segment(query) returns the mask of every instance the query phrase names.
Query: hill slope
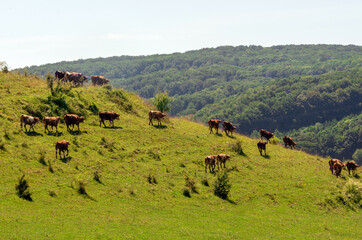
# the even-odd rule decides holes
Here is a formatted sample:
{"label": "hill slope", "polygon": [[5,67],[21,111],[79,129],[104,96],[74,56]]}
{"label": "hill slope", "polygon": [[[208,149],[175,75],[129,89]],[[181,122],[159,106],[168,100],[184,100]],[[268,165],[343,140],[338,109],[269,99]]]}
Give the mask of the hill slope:
{"label": "hill slope", "polygon": [[[230,138],[224,135],[209,134],[208,128],[199,124],[178,118],[170,118],[162,127],[148,126],[147,113],[150,107],[140,98],[134,94],[108,87],[86,87],[60,90],[52,96],[46,82],[35,77],[25,77],[15,74],[0,74],[1,113],[0,118],[1,141],[0,146],[0,208],[0,238],[11,239],[97,239],[138,238],[153,239],[180,239],[188,238],[197,239],[278,238],[299,238],[303,239],[330,238],[358,239],[361,234],[359,224],[362,219],[360,212],[361,204],[361,179],[348,177],[346,171],[342,171],[343,179],[331,175],[327,166],[328,159],[285,148],[279,145],[267,145],[267,157],[261,157],[256,147],[257,140],[240,135]],[[26,133],[21,131],[18,118],[22,114],[31,113],[39,116],[62,114],[67,111],[86,116],[86,122],[80,125],[81,132],[67,132],[63,122],[59,128],[59,134],[45,134],[41,124],[35,126],[36,132]],[[223,200],[213,195],[213,184],[221,170],[214,174],[204,171],[203,160],[206,155],[226,153],[231,155],[231,159],[226,163],[229,180],[231,184],[230,201]],[[120,121],[116,121],[116,128],[100,128],[96,109],[109,110],[121,113]],[[15,186],[23,173],[29,183],[33,201],[22,200],[16,195]],[[55,159],[54,142],[63,139],[70,141],[70,156],[62,160]],[[191,193],[191,199],[182,195],[186,182],[194,181],[198,193]],[[240,155],[231,149],[240,140],[244,155]],[[87,195],[78,194],[79,182],[85,183]],[[100,177],[100,182],[94,180],[95,171]],[[40,163],[43,158],[47,165]],[[49,162],[53,170],[49,172]]]}
{"label": "hill slope", "polygon": [[[226,46],[172,54],[134,57],[127,56],[91,59],[34,66],[27,69],[29,73],[41,75],[58,70],[82,72],[87,75],[99,74],[111,78],[112,85],[134,92],[145,98],[152,98],[157,92],[166,90],[175,99],[171,111],[171,115],[188,116],[197,121],[206,123],[209,118],[218,118],[231,121],[238,126],[237,132],[249,135],[254,131],[263,128],[273,132],[277,130],[283,135],[303,131],[316,124],[339,121],[350,114],[361,115],[362,84],[362,46],[320,45],[287,45],[269,47],[253,46]],[[350,159],[356,150],[355,145],[362,141],[362,135],[360,133],[358,139],[351,144],[336,145],[315,143],[313,138],[303,139],[299,146],[311,152],[319,154],[325,152],[334,157]],[[299,141],[298,134],[291,136]],[[314,145],[304,144],[305,140]],[[337,128],[342,124],[337,124],[332,127]],[[311,131],[304,136],[313,135]],[[349,142],[350,138],[342,140]],[[341,127],[338,131],[344,131]]]}

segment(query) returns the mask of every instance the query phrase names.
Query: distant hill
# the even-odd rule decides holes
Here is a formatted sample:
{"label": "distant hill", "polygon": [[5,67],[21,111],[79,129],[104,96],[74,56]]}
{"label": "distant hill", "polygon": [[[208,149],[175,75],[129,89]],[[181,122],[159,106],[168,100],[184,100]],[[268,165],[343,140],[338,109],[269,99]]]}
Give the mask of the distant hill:
{"label": "distant hill", "polygon": [[[45,81],[35,76],[0,73],[0,207],[0,239],[219,239],[286,238],[359,239],[361,235],[362,184],[359,175],[351,176],[343,169],[341,179],[330,173],[327,159],[300,151],[287,149],[280,144],[267,144],[267,156],[260,156],[256,144],[259,140],[236,134],[232,138],[223,134],[210,134],[207,127],[181,118],[172,117],[165,120],[162,127],[148,125],[148,112],[152,107],[136,94],[106,86],[72,88]],[[64,112],[85,116],[85,122],[80,124],[80,131],[67,131],[63,121],[59,124],[58,133],[44,133],[44,126],[40,124],[35,125],[35,132],[26,132],[20,128],[20,114],[29,114],[42,118],[46,116],[63,116]],[[205,174],[204,159],[206,155],[227,153],[232,157],[226,163],[226,169]],[[231,186],[228,200],[223,200],[214,195],[214,183],[224,171]],[[115,111],[120,114],[120,120],[116,120],[114,128],[100,127],[97,112],[103,110]],[[32,201],[18,198],[15,187],[23,175],[28,184]],[[55,159],[55,142],[63,139],[70,142],[68,158]]]}
{"label": "distant hill", "polygon": [[[26,71],[32,74],[43,75],[59,70],[83,72],[87,75],[98,74],[110,78],[113,86],[122,88],[135,92],[145,98],[151,98],[159,91],[167,91],[175,100],[170,114],[177,116],[186,116],[194,120],[205,123],[211,118],[218,118],[231,121],[238,126],[237,132],[249,135],[262,128],[279,133],[279,137],[289,134],[299,142],[298,146],[313,153],[319,154],[324,153],[332,157],[350,159],[362,141],[362,129],[357,127],[358,136],[354,138],[342,138],[349,143],[341,145],[335,145],[310,137],[313,133],[303,135],[303,140],[299,141],[297,132],[311,130],[310,125],[335,123],[352,114],[360,117],[362,93],[362,46],[322,45],[286,45],[269,47],[254,46],[222,47],[204,49],[182,53],[134,57],[127,56],[91,59],[29,67]],[[329,137],[334,137],[331,131]],[[332,128],[338,128],[338,124]]]}

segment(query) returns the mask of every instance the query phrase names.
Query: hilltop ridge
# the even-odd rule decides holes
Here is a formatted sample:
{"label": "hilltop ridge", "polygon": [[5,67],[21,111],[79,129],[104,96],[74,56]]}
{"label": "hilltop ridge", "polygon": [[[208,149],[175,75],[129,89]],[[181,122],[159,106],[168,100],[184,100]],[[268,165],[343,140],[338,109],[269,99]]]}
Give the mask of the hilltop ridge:
{"label": "hilltop ridge", "polygon": [[[193,239],[281,238],[335,238],[358,239],[361,234],[359,227],[361,202],[361,182],[359,178],[349,177],[346,171],[342,171],[343,178],[337,178],[329,172],[328,159],[285,148],[281,145],[267,144],[267,156],[261,157],[255,144],[260,140],[236,134],[231,138],[223,134],[210,134],[206,126],[180,118],[169,117],[161,127],[148,125],[147,113],[152,107],[136,94],[109,86],[97,87],[63,88],[53,95],[45,81],[37,77],[0,73],[0,92],[1,96],[0,127],[1,132],[0,153],[0,211],[0,238],[34,239],[101,238]],[[64,122],[59,125],[59,134],[52,133],[46,134],[41,123],[35,126],[36,132],[26,133],[20,129],[20,114],[30,114],[41,118],[50,115],[61,116],[65,113],[73,113],[85,116],[86,121],[80,124],[80,132],[67,132]],[[224,153],[232,155],[230,161],[226,162],[226,171],[231,184],[230,201],[223,200],[213,195],[213,184],[221,170],[213,174],[205,171],[203,160],[206,155]],[[97,111],[108,110],[120,113],[120,120],[115,120],[115,128],[100,127]],[[28,180],[33,202],[21,199],[16,195],[15,186],[22,175]],[[55,158],[54,142],[63,139],[71,142],[69,157],[62,160]],[[191,193],[191,198],[185,197],[183,191],[192,181],[197,191]],[[78,194],[79,182],[84,184],[87,195]],[[239,154],[232,149],[240,143],[244,154]],[[99,176],[99,181],[95,181],[95,174]]]}

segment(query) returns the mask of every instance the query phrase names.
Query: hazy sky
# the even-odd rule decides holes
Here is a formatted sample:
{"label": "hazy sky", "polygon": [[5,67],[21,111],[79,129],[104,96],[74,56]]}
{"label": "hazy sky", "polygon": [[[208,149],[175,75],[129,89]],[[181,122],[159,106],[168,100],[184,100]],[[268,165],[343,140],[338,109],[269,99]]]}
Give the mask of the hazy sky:
{"label": "hazy sky", "polygon": [[306,0],[302,1],[286,0],[256,0],[252,1],[236,0],[179,0],[175,1],[169,0],[71,0],[22,0],[0,0],[0,61],[6,61],[11,69],[21,67],[69,60],[126,55],[144,55],[179,52],[223,45],[258,45],[267,46],[289,44],[347,44],[362,45],[362,0]]}

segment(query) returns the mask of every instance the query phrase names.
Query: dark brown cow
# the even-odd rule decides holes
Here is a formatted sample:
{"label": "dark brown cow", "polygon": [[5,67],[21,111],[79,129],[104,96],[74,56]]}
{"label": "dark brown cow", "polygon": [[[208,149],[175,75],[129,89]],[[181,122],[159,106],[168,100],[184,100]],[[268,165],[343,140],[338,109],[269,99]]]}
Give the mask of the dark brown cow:
{"label": "dark brown cow", "polygon": [[343,164],[339,162],[335,162],[333,165],[333,168],[335,172],[337,178],[338,177],[339,177],[343,168],[344,168],[344,165]]}
{"label": "dark brown cow", "polygon": [[47,130],[49,133],[50,131],[48,128],[48,126],[51,126],[51,132],[52,130],[53,132],[53,127],[57,128],[56,129],[56,133],[57,131],[58,133],[57,126],[60,120],[60,117],[44,117],[42,121],[45,127],[45,134]]}
{"label": "dark brown cow", "polygon": [[274,134],[269,132],[269,131],[262,129],[260,131],[260,137],[262,141],[262,137],[265,137],[268,141],[270,144],[270,138],[274,137]]}
{"label": "dark brown cow", "polygon": [[105,120],[109,120],[109,127],[110,127],[112,123],[113,128],[114,126],[114,120],[117,119],[119,120],[119,116],[121,115],[114,112],[110,111],[101,111],[100,113],[99,111],[100,123],[100,127],[103,122],[104,127],[106,127],[106,126],[104,122]]}
{"label": "dark brown cow", "polygon": [[61,154],[63,151],[63,155],[65,158],[65,151],[67,151],[67,155],[66,156],[70,155],[69,154],[68,146],[71,144],[67,141],[63,140],[59,141],[57,141],[55,146],[56,154],[56,159],[57,157],[57,153],[59,149],[59,155],[61,159]]}
{"label": "dark brown cow", "polygon": [[159,111],[149,111],[149,125],[151,124],[153,125],[152,119],[157,119],[158,121],[158,125],[162,125],[161,121],[166,115],[166,114]]}
{"label": "dark brown cow", "polygon": [[298,144],[294,142],[291,137],[285,136],[283,137],[283,141],[285,145],[286,148],[288,144],[291,148],[291,149],[296,148],[294,147]]}
{"label": "dark brown cow", "polygon": [[39,122],[40,122],[40,119],[38,117],[34,117],[26,115],[21,115],[20,122],[21,120],[21,130],[23,127],[23,123],[24,125],[25,130],[27,133],[27,130],[26,125],[30,125],[29,132],[32,128],[34,132],[35,131],[34,129],[34,125]]}
{"label": "dark brown cow", "polygon": [[61,80],[65,77],[66,72],[60,71],[56,71],[55,74],[55,78]]}
{"label": "dark brown cow", "polygon": [[230,157],[230,155],[224,154],[218,154],[217,157],[217,165],[219,170],[219,165],[220,163],[220,167],[223,168],[222,166],[223,164],[225,169],[226,168],[225,163]]}
{"label": "dark brown cow", "polygon": [[214,172],[214,170],[216,166],[215,163],[216,165],[216,155],[208,155],[210,156],[206,156],[205,159],[205,172],[207,172],[207,166],[209,166],[209,172]]}
{"label": "dark brown cow", "polygon": [[[67,126],[67,131],[73,131],[74,127],[74,125],[77,125],[78,127],[78,131],[80,131],[79,128],[79,123],[84,122],[85,118],[81,116],[80,118],[78,115],[72,114],[65,114],[64,117],[63,116],[65,122]],[[70,130],[70,125],[72,125],[72,130]]]}
{"label": "dark brown cow", "polygon": [[221,123],[221,120],[215,119],[210,119],[208,122],[209,127],[210,131],[210,134],[214,132],[212,130],[214,127],[217,131],[217,135],[218,133],[219,124]]}
{"label": "dark brown cow", "polygon": [[75,73],[77,72],[69,73],[67,72],[64,77],[64,82],[69,82],[73,84],[73,85],[77,87],[79,86],[83,86],[83,82],[88,82],[88,77],[85,76],[81,73]]}
{"label": "dark brown cow", "polygon": [[333,165],[338,162],[342,164],[342,162],[338,159],[330,159],[328,163],[329,163],[330,168],[332,175],[333,173]]}
{"label": "dark brown cow", "polygon": [[228,132],[232,134],[236,129],[236,127],[232,125],[232,123],[228,121],[224,121],[223,123],[223,127],[226,134],[227,136],[228,134]]}
{"label": "dark brown cow", "polygon": [[349,175],[350,175],[350,171],[352,170],[352,175],[355,171],[355,170],[360,166],[353,161],[346,161],[348,162],[344,165],[347,167]]}
{"label": "dark brown cow", "polygon": [[91,78],[92,84],[95,86],[101,86],[109,83],[110,80],[105,78],[106,77],[96,75],[92,75]]}
{"label": "dark brown cow", "polygon": [[259,141],[257,144],[257,146],[261,156],[262,156],[262,152],[264,149],[265,156],[266,154],[266,145],[268,142],[263,141]]}

